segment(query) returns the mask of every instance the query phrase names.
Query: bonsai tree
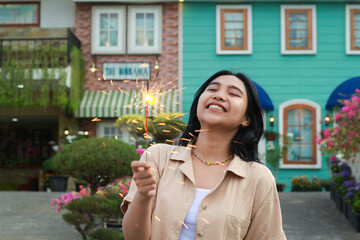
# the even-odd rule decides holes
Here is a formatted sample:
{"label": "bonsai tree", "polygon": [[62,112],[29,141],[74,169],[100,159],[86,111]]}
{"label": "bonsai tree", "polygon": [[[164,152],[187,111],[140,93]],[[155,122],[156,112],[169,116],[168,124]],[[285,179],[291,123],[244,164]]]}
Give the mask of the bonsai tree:
{"label": "bonsai tree", "polygon": [[99,186],[106,186],[108,183],[124,176],[131,175],[131,161],[134,160],[139,159],[139,155],[136,151],[134,147],[124,142],[113,139],[103,138],[85,138],[64,146],[65,147],[54,156],[54,164],[59,171],[79,179],[85,180],[90,185],[91,193],[93,196]]}

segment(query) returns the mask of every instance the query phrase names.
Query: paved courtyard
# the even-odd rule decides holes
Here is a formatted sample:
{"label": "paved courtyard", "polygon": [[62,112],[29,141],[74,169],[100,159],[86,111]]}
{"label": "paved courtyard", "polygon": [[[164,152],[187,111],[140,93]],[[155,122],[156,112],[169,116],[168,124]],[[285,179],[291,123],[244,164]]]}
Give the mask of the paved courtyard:
{"label": "paved courtyard", "polygon": [[[32,192],[0,192],[0,240],[81,240],[81,236],[72,226],[65,223],[62,219],[61,215],[50,203],[53,198],[59,197],[62,193]],[[282,205],[284,229],[289,240],[360,240],[360,233],[356,233],[354,229],[344,215],[337,210],[334,203],[330,198],[329,193],[323,192],[311,192],[298,193],[280,193],[280,200]]]}

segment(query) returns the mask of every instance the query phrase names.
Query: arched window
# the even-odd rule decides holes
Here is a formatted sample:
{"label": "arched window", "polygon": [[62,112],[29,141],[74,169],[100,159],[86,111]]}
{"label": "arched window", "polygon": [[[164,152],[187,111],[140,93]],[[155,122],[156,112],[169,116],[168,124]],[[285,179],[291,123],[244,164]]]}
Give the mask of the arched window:
{"label": "arched window", "polygon": [[316,133],[320,131],[320,106],[312,101],[304,100],[298,99],[300,100],[292,100],[282,104],[280,107],[280,114],[279,118],[280,122],[280,132],[283,137],[283,142],[281,143],[287,144],[287,152],[284,154],[282,163],[280,165],[281,168],[321,168],[321,155],[316,142]]}

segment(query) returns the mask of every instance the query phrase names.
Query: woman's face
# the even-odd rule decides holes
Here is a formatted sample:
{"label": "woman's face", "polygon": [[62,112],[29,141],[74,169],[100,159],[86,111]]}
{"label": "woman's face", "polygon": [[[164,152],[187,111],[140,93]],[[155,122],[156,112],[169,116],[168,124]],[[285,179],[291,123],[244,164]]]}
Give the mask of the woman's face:
{"label": "woman's face", "polygon": [[236,130],[241,126],[239,125],[248,126],[250,122],[245,113],[247,108],[248,101],[246,89],[244,83],[236,77],[231,75],[222,75],[212,81],[201,95],[197,107],[197,116],[203,129],[213,126],[220,126]]}

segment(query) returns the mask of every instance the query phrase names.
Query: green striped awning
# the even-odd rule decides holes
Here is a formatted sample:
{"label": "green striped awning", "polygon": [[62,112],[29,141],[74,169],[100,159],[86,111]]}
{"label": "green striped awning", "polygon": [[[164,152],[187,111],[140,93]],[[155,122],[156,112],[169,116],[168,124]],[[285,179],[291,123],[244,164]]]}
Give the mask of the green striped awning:
{"label": "green striped awning", "polygon": [[[146,100],[145,102],[146,92],[139,90],[96,90],[94,91],[85,91],[84,96],[82,100],[78,111],[76,115],[79,118],[92,118],[96,117],[101,118],[114,118],[130,114],[139,114],[145,116],[146,112]],[[179,90],[163,90],[161,91],[149,92],[155,99],[155,103],[149,107],[149,116],[155,115],[158,113],[164,113],[179,112]]]}

